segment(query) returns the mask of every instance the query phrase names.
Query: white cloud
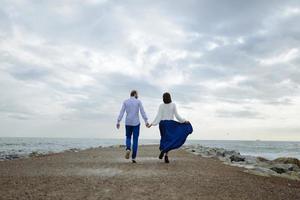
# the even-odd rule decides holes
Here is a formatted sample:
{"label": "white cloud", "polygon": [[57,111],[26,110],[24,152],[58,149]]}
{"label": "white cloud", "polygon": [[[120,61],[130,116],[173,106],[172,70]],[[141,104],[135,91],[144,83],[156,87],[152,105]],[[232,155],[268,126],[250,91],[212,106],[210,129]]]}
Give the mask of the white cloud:
{"label": "white cloud", "polygon": [[287,63],[299,57],[300,56],[298,48],[292,48],[285,52],[280,54],[273,57],[268,58],[264,59],[261,59],[260,62],[263,65],[272,65],[282,63]]}

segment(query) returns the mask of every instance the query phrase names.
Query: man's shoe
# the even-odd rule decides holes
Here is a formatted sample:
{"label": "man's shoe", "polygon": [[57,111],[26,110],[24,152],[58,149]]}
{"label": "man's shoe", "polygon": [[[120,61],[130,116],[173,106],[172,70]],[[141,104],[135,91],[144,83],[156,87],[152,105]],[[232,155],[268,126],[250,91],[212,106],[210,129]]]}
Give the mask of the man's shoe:
{"label": "man's shoe", "polygon": [[130,155],[131,150],[130,152],[129,148],[127,151],[126,149],[125,159],[129,159]]}
{"label": "man's shoe", "polygon": [[164,157],[165,163],[169,163],[169,161],[168,156],[166,156]]}
{"label": "man's shoe", "polygon": [[133,158],[132,163],[137,163],[136,160],[135,161]]}
{"label": "man's shoe", "polygon": [[159,156],[159,159],[162,159],[164,155],[164,152],[161,152]]}

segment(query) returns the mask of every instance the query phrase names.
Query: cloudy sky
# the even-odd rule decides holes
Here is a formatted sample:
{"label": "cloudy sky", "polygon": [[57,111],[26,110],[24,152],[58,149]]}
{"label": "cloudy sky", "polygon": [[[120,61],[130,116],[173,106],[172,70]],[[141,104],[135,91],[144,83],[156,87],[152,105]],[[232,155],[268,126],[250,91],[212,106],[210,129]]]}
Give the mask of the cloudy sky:
{"label": "cloudy sky", "polygon": [[[114,128],[116,120],[122,101],[128,97],[131,89],[137,89],[150,120],[154,118],[163,92],[168,90],[177,104],[180,114],[191,121],[195,130],[190,139],[300,140],[300,1],[286,1],[193,0],[146,1],[140,0],[84,0],[34,1],[0,0],[0,136],[123,138],[124,132]],[[141,138],[160,138],[157,127],[147,129],[142,127]]]}

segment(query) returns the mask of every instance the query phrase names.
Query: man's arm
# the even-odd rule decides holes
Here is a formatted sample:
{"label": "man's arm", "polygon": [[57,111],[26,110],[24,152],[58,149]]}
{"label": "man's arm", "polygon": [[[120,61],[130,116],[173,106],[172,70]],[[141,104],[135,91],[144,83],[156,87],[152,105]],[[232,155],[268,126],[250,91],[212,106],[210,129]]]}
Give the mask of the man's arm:
{"label": "man's arm", "polygon": [[120,126],[120,123],[122,119],[125,112],[125,103],[124,101],[118,117],[117,122],[117,128],[121,127]]}
{"label": "man's arm", "polygon": [[143,120],[144,118],[145,123],[148,124],[148,119],[142,104],[140,100],[139,103],[140,113],[141,113]]}

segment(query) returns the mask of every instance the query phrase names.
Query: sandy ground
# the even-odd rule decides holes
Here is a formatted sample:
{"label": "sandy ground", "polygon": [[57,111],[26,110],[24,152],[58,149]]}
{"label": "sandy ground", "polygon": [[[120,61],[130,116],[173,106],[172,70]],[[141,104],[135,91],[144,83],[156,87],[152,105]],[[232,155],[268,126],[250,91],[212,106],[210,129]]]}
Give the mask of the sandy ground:
{"label": "sandy ground", "polygon": [[183,150],[177,150],[170,153],[170,163],[166,164],[157,158],[158,154],[157,146],[140,146],[137,164],[133,164],[128,160],[124,160],[124,148],[98,148],[77,152],[68,152],[48,156],[0,162],[0,199],[6,200],[13,199],[68,199],[72,200],[79,199],[141,199],[165,199],[169,200],[176,199],[199,199],[208,200],[215,199],[220,200],[231,199],[242,200],[246,199],[253,200],[257,199],[266,200],[300,200],[300,182],[276,177],[263,177],[244,173],[241,168],[224,165],[216,159],[204,158],[193,155]]}

